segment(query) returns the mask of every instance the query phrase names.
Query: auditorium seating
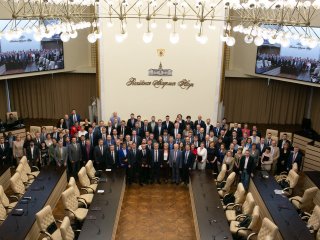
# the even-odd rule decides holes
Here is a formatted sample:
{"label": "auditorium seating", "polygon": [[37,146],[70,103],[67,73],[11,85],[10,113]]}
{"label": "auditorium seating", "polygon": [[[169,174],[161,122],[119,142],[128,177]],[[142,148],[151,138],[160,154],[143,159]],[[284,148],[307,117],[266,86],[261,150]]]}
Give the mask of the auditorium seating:
{"label": "auditorium seating", "polygon": [[279,140],[280,139],[282,139],[284,133],[285,134],[287,135],[287,141],[288,139],[291,143],[292,142],[293,136],[294,135],[290,132],[280,132]]}
{"label": "auditorium seating", "polygon": [[271,240],[275,239],[277,234],[279,233],[278,228],[272,221],[267,218],[264,218],[260,229],[258,233],[252,233],[248,236],[247,240],[253,239],[251,238],[256,235],[257,235],[257,240]]}
{"label": "auditorium seating", "polygon": [[29,131],[32,137],[34,138],[35,137],[35,133],[37,132],[41,132],[41,127],[39,126],[30,126],[30,131]]}
{"label": "auditorium seating", "polygon": [[[285,179],[287,177],[288,173],[289,172],[286,171],[282,172],[278,175],[276,175],[274,176],[277,181],[282,180],[280,179]],[[290,170],[296,171],[294,172],[298,173],[298,165],[299,164],[295,163],[292,165],[292,169]]]}
{"label": "auditorium seating", "polygon": [[251,217],[250,215],[251,220],[249,226],[247,227],[241,227],[239,226],[240,222],[247,216],[243,216],[237,219],[235,220],[237,221],[231,221],[230,226],[230,230],[233,235],[235,235],[236,239],[237,239],[240,237],[246,238],[249,234],[257,230],[259,225],[260,215],[260,213],[259,206],[256,205],[253,210]]}
{"label": "auditorium seating", "polygon": [[41,210],[37,213],[36,214],[36,220],[38,227],[40,230],[40,232],[48,237],[53,240],[62,240],[60,229],[57,227],[55,227],[57,223],[56,222],[52,213],[52,210],[49,204]]}
{"label": "auditorium seating", "polygon": [[[234,204],[227,207],[226,210],[226,215],[228,222],[235,221],[240,214],[252,214],[253,209],[255,205],[255,201],[253,198],[252,194],[249,192],[247,195],[245,200],[243,204],[242,205],[238,204]],[[238,210],[239,207],[239,212]]]}
{"label": "auditorium seating", "polygon": [[302,197],[298,196],[293,196],[295,197],[290,198],[291,203],[295,206],[295,208],[299,210],[306,211],[311,207],[314,205],[313,200],[316,194],[317,194],[318,188],[316,187],[312,187],[305,190],[303,195]]}
{"label": "auditorium seating", "polygon": [[91,180],[95,179],[99,179],[100,178],[96,177],[96,171],[93,165],[93,164],[92,160],[89,160],[86,164],[85,166],[86,172],[88,176]]}
{"label": "auditorium seating", "polygon": [[[242,183],[240,183],[242,182],[238,183],[237,188],[234,194],[235,199],[233,203],[229,203],[229,204],[223,206],[225,210],[228,206],[235,204],[243,204],[243,203],[245,200],[246,196],[246,192]],[[227,194],[223,197],[227,197],[225,196],[229,194]],[[222,203],[223,205],[223,200]]]}
{"label": "auditorium seating", "polygon": [[302,220],[306,221],[309,228],[311,228],[316,231],[320,229],[320,206],[316,205],[313,210],[312,213],[312,214],[305,212],[304,213],[302,217]]}
{"label": "auditorium seating", "polygon": [[297,184],[299,179],[299,175],[293,170],[290,170],[288,175],[285,178],[278,180],[279,183],[284,180],[285,181],[288,183],[289,183],[289,187],[287,187],[283,189],[284,193],[284,195],[289,196],[292,194],[294,188]]}
{"label": "auditorium seating", "polygon": [[[80,192],[76,184],[76,182],[74,178],[72,177],[71,176],[68,184],[68,187],[73,187],[76,195],[77,199],[82,202],[85,206],[90,205],[92,201],[94,195],[89,193],[85,194],[80,194]],[[84,190],[86,190],[85,188]]]}
{"label": "auditorium seating", "polygon": [[[91,192],[95,193],[97,188],[98,183],[93,183],[91,184],[90,180],[87,174],[86,169],[85,167],[82,167],[78,173],[78,177],[79,179],[80,185],[88,191],[88,193]],[[97,182],[97,180],[92,180],[95,182]]]}
{"label": "auditorium seating", "polygon": [[227,170],[227,168],[226,164],[223,164],[221,168],[221,170],[218,175],[216,180],[215,181],[215,182],[217,186],[221,184],[225,179],[226,174]]}
{"label": "auditorium seating", "polygon": [[227,194],[230,192],[231,185],[233,184],[236,176],[236,173],[234,172],[232,172],[227,178],[226,182],[223,188],[219,188],[217,189],[220,197],[222,198]]}
{"label": "auditorium seating", "polygon": [[34,177],[32,176],[33,178],[29,178],[24,168],[24,166],[21,162],[16,169],[16,172],[19,173],[20,177],[22,181],[25,185],[27,188],[34,180]]}
{"label": "auditorium seating", "polygon": [[42,126],[42,128],[45,127],[46,129],[47,134],[48,133],[52,133],[53,131],[53,126]]}
{"label": "auditorium seating", "polygon": [[16,196],[19,198],[25,193],[26,189],[24,183],[23,183],[19,173],[16,172],[10,179],[10,184],[11,188]]}
{"label": "auditorium seating", "polygon": [[[16,201],[10,202],[9,199],[5,193],[3,188],[0,184],[0,204],[2,204],[5,208],[7,211],[8,212],[9,212],[15,207],[18,202]],[[11,197],[15,199],[17,198],[14,196],[10,196],[11,199]]]}
{"label": "auditorium seating", "polygon": [[29,177],[29,178],[33,178],[38,176],[40,172],[38,167],[36,166],[32,166],[32,168],[36,169],[36,171],[32,171],[32,170],[29,165],[26,157],[24,156],[23,156],[20,161],[21,165],[22,163],[24,167],[24,169],[26,173]]}
{"label": "auditorium seating", "polygon": [[65,190],[62,194],[62,200],[64,207],[65,211],[66,211],[68,216],[72,219],[74,219],[81,222],[85,219],[88,212],[88,209],[84,208],[80,208],[78,207],[79,203],[74,189],[73,187],[69,187],[69,188]]}
{"label": "auditorium seating", "polygon": [[[60,226],[61,236],[62,236],[62,240],[72,240],[76,239],[75,236],[74,230],[72,229],[69,217],[65,216]],[[81,230],[77,230],[75,231],[79,231]]]}

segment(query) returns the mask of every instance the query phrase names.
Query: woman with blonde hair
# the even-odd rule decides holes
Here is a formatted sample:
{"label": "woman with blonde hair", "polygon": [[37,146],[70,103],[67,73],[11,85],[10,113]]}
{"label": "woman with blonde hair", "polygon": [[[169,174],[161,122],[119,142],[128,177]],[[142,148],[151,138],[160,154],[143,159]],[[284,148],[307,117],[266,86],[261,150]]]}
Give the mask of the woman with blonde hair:
{"label": "woman with blonde hair", "polygon": [[24,140],[22,140],[20,135],[18,135],[17,134],[15,142],[14,140],[13,143],[13,155],[14,161],[13,161],[16,166],[18,165],[20,161],[24,154],[24,150],[23,148],[24,144]]}

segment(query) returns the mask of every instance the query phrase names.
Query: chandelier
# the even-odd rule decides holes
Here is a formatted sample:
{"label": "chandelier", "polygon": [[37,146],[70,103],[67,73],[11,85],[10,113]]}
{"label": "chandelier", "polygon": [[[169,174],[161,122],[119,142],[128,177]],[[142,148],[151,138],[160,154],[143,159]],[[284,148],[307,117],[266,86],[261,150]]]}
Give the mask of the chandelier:
{"label": "chandelier", "polygon": [[33,33],[35,40],[40,41],[44,38],[49,38],[55,34],[60,34],[61,41],[65,42],[78,37],[78,31],[90,28],[90,34],[86,37],[90,43],[94,43],[103,37],[100,30],[101,19],[107,20],[106,27],[112,27],[116,24],[120,26],[120,31],[115,37],[116,42],[123,42],[128,36],[127,25],[133,22],[138,29],[144,27],[145,31],[142,36],[142,40],[146,43],[152,42],[155,30],[159,22],[165,22],[165,28],[171,31],[169,35],[169,41],[173,44],[178,43],[180,39],[179,30],[183,31],[192,25],[195,30],[195,38],[199,43],[204,44],[208,41],[207,31],[214,31],[217,22],[224,23],[223,32],[219,38],[229,46],[236,44],[235,34],[242,34],[245,42],[249,44],[253,43],[258,46],[262,45],[266,39],[271,44],[280,44],[284,46],[289,46],[291,41],[300,41],[302,45],[313,48],[320,44],[318,28],[312,26],[313,21],[320,11],[320,0],[309,1],[289,0],[168,0],[0,0],[0,4],[11,16],[10,22],[0,31],[0,36],[10,40],[19,38],[24,32]]}

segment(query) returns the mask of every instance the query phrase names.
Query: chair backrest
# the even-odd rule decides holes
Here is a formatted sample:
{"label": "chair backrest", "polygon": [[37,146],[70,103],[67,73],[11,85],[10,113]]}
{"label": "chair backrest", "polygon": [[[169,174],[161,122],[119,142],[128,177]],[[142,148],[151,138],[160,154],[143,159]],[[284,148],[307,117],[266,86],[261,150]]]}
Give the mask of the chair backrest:
{"label": "chair backrest", "polygon": [[288,176],[287,177],[287,181],[289,182],[290,186],[290,188],[294,188],[297,184],[299,179],[299,175],[293,170],[291,169],[289,172]]}
{"label": "chair backrest", "polygon": [[256,205],[253,210],[251,217],[251,221],[248,227],[250,229],[254,230],[258,228],[259,218],[260,220],[260,212],[259,207],[260,206]]}
{"label": "chair backrest", "polygon": [[[222,182],[225,178],[226,173],[227,169],[226,168],[222,168],[218,175],[216,180],[219,182]],[[226,165],[227,164],[223,164],[222,166]]]}
{"label": "chair backrest", "polygon": [[10,179],[10,184],[11,188],[15,194],[22,195],[25,193],[25,187],[20,177],[20,174],[16,172]]}
{"label": "chair backrest", "polygon": [[5,207],[9,206],[10,202],[8,198],[5,193],[2,185],[0,185],[0,203],[4,205]]}
{"label": "chair backrest", "polygon": [[78,187],[77,187],[75,179],[72,177],[71,176],[68,183],[68,187],[73,187],[76,195],[78,197],[80,196],[80,192]]}
{"label": "chair backrest", "polygon": [[69,217],[65,216],[60,226],[61,235],[63,240],[73,240],[75,237],[75,235],[71,226]]}
{"label": "chair backrest", "polygon": [[308,225],[313,226],[314,231],[315,230],[319,230],[320,226],[320,206],[316,205],[313,210],[312,214],[308,221]]}
{"label": "chair backrest", "polygon": [[294,162],[292,166],[292,170],[296,172],[297,174],[298,172],[298,166],[297,162]]}
{"label": "chair backrest", "polygon": [[223,189],[226,195],[227,194],[231,191],[230,190],[231,186],[233,183],[235,179],[236,173],[234,172],[232,172],[227,178],[225,186],[224,185]]}
{"label": "chair backrest", "polygon": [[[6,209],[5,208],[3,204],[1,202],[0,204],[0,219],[5,219],[7,215]],[[0,221],[0,226],[2,222],[3,221]]]}
{"label": "chair backrest", "polygon": [[25,169],[23,164],[21,162],[16,169],[16,172],[20,174],[20,177],[23,182],[28,182],[28,176]]}
{"label": "chair backrest", "polygon": [[95,176],[96,171],[91,160],[89,160],[85,166],[85,167],[87,174],[90,179],[93,179]]}
{"label": "chair backrest", "polygon": [[77,209],[78,209],[78,203],[74,188],[73,187],[69,187],[69,188],[65,190],[62,194],[62,201],[65,208],[65,209],[69,209],[73,211]]}
{"label": "chair backrest", "polygon": [[246,192],[242,183],[240,183],[242,182],[238,183],[237,189],[234,195],[235,197],[235,203],[238,204],[242,204],[245,200],[246,196]]}
{"label": "chair backrest", "polygon": [[46,133],[52,133],[53,131],[53,126],[41,126],[46,128]]}
{"label": "chair backrest", "polygon": [[274,137],[278,137],[278,132],[279,134],[278,130],[271,129],[267,129],[266,131],[266,135],[267,137],[268,133],[272,133],[270,134]]}
{"label": "chair backrest", "polygon": [[37,132],[41,132],[41,127],[39,126],[30,126],[30,133],[32,137],[35,137],[35,133]]}
{"label": "chair backrest", "polygon": [[31,169],[28,163],[26,156],[23,156],[20,161],[21,164],[23,164],[25,172],[27,173],[31,173],[32,170]]}
{"label": "chair backrest", "polygon": [[255,202],[251,193],[249,192],[246,197],[246,199],[242,206],[242,212],[243,214],[247,214],[251,215],[254,207],[255,206]]}
{"label": "chair backrest", "polygon": [[83,166],[78,173],[78,176],[80,184],[84,187],[90,186],[90,180],[87,175],[86,170],[85,166],[84,168]]}
{"label": "chair backrest", "polygon": [[300,208],[308,207],[309,206],[313,204],[313,200],[318,191],[318,187],[312,187],[310,188],[309,188],[305,190],[301,200]]}
{"label": "chair backrest", "polygon": [[267,218],[264,218],[262,222],[262,224],[257,237],[258,240],[264,240],[268,239],[271,240],[275,239],[278,232],[278,228],[272,221]]}
{"label": "chair backrest", "polygon": [[53,216],[51,207],[52,206],[48,205],[43,208],[43,209],[36,213],[36,221],[38,226],[41,231],[47,231],[48,226],[54,222],[55,222],[54,216]]}
{"label": "chair backrest", "polygon": [[279,138],[281,141],[283,134],[287,134],[287,140],[292,141],[292,133],[290,132],[280,132],[280,136],[279,137],[281,138]]}

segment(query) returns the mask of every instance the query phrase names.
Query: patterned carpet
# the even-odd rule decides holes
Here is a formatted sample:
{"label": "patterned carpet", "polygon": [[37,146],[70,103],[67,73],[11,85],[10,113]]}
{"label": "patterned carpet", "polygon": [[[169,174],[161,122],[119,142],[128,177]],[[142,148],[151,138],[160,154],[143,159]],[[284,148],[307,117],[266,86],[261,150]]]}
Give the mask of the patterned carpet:
{"label": "patterned carpet", "polygon": [[135,185],[127,187],[123,202],[116,237],[117,240],[147,240],[151,239],[156,240],[192,240],[196,239],[189,192],[188,188],[184,186],[179,186],[167,184],[160,185],[149,185],[142,187]]}

